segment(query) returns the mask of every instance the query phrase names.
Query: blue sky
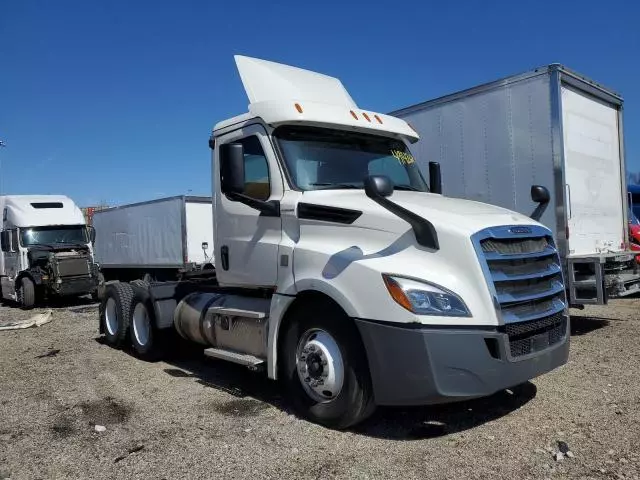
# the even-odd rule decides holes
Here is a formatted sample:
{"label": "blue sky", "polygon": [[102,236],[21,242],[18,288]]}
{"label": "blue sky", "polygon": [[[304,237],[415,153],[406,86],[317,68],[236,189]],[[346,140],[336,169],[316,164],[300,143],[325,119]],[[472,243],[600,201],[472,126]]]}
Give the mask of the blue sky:
{"label": "blue sky", "polygon": [[6,0],[0,10],[0,137],[8,146],[0,151],[3,193],[65,193],[84,206],[103,202],[117,204],[183,193],[210,194],[210,152],[207,145],[208,133],[215,122],[246,111],[247,102],[232,57],[238,53],[296,65],[340,77],[360,107],[385,112],[556,61],[617,90],[625,97],[625,130],[628,170],[640,171],[640,2],[611,0],[605,3],[585,0],[577,7],[566,1],[538,1],[378,2],[249,2],[110,0],[76,1]]}

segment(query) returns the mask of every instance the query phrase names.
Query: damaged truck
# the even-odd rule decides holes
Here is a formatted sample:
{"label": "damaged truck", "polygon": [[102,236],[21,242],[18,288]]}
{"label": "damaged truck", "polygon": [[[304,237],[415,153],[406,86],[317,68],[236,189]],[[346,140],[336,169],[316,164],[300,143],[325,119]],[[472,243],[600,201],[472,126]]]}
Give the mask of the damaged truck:
{"label": "damaged truck", "polygon": [[13,300],[25,308],[31,308],[38,302],[57,297],[70,297],[90,294],[97,299],[98,269],[93,253],[94,229],[86,225],[82,212],[69,197],[57,195],[12,195],[0,197],[0,212],[2,212],[0,266],[0,300]]}

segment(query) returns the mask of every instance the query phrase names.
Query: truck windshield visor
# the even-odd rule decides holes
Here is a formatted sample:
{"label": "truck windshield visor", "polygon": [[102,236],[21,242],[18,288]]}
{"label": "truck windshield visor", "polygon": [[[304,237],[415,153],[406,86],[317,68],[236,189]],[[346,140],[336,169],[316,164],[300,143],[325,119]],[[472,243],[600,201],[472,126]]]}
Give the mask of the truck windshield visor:
{"label": "truck windshield visor", "polygon": [[37,245],[56,245],[63,244],[86,245],[89,241],[86,227],[77,225],[78,226],[62,226],[40,227],[31,227],[21,228],[20,235],[22,245],[26,247]]}
{"label": "truck windshield visor", "polygon": [[370,175],[384,175],[390,178],[397,190],[429,191],[426,183],[413,156],[402,141],[377,135],[315,127],[285,126],[277,129],[275,135],[291,180],[295,187],[301,190],[364,188],[364,179]]}

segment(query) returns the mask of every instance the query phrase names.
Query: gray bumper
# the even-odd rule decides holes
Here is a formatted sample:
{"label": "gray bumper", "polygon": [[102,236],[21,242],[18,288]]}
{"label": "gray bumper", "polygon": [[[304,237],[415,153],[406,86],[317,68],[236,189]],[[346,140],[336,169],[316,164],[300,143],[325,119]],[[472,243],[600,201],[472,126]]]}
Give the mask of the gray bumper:
{"label": "gray bumper", "polygon": [[[356,319],[367,353],[374,390],[375,403],[379,405],[422,405],[451,402],[490,395],[500,390],[514,386],[557,368],[567,362],[569,349],[569,321],[566,317],[564,334],[559,341],[538,351],[512,358],[508,335],[495,329],[431,328],[400,327],[387,323],[380,323]],[[540,334],[531,341],[539,343]]]}

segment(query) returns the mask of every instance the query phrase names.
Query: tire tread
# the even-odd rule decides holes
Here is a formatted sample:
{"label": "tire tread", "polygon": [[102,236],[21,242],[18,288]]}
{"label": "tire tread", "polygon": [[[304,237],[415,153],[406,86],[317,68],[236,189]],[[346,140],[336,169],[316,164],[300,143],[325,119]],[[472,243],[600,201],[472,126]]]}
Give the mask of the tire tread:
{"label": "tire tread", "polygon": [[[107,343],[116,348],[120,348],[125,344],[128,339],[129,325],[132,309],[134,291],[132,286],[127,283],[119,282],[108,285],[103,299],[100,304],[100,313],[101,331],[106,335]],[[112,295],[115,299],[118,317],[119,318],[118,329],[113,336],[109,334],[105,325],[106,319],[105,314],[107,301]]]}

